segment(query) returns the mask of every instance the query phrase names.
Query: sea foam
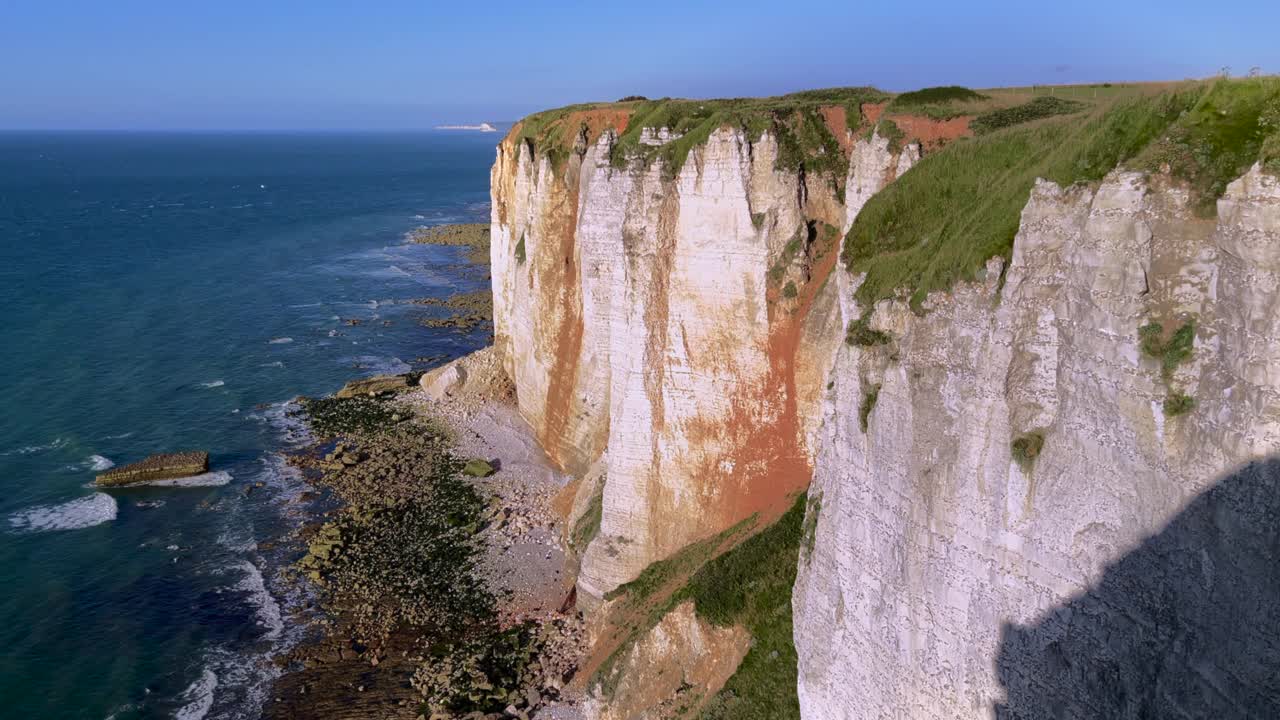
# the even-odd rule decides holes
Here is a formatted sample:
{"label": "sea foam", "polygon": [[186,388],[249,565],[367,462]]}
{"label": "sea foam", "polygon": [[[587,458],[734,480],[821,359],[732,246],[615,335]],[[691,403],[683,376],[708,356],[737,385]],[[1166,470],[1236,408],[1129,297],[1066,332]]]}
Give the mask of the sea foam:
{"label": "sea foam", "polygon": [[235,590],[246,593],[248,601],[254,608],[258,625],[266,630],[264,638],[268,640],[275,640],[279,638],[284,629],[284,622],[279,604],[267,589],[264,578],[258,567],[246,559],[237,564],[236,568],[244,572],[244,577],[234,586]]}
{"label": "sea foam", "polygon": [[65,438],[57,438],[48,444],[26,446],[3,452],[0,456],[21,455],[26,455],[51,450],[58,449],[65,446],[68,442]]}
{"label": "sea foam", "polygon": [[174,713],[175,720],[200,720],[208,714],[213,705],[214,697],[214,692],[218,684],[218,677],[212,670],[204,669],[200,677],[193,682],[182,694],[181,699],[185,704]]}
{"label": "sea foam", "polygon": [[10,525],[21,532],[38,532],[81,529],[98,525],[116,519],[118,511],[117,501],[111,496],[100,492],[61,504],[35,507],[12,514],[9,518]]}
{"label": "sea foam", "polygon": [[215,471],[198,475],[179,478],[151,481],[138,484],[162,487],[210,487],[227,485],[233,478],[227,471]]}
{"label": "sea foam", "polygon": [[115,463],[104,456],[96,454],[92,454],[82,462],[71,464],[66,466],[67,470],[75,472],[90,471],[100,472],[114,467]]}

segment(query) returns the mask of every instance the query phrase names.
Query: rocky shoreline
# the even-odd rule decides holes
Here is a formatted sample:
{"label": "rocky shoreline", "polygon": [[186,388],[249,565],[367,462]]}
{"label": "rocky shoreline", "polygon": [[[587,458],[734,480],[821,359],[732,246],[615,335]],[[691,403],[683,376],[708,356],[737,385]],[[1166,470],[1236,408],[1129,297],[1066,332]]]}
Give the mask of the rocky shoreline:
{"label": "rocky shoreline", "polygon": [[[489,347],[426,373],[355,379],[332,397],[301,400],[299,412],[316,441],[288,458],[317,490],[309,499],[324,509],[298,533],[301,556],[286,572],[293,582],[307,584],[316,600],[300,610],[294,621],[311,623],[314,637],[277,660],[287,671],[276,683],[262,715],[271,719],[366,718],[575,718],[574,699],[566,696],[582,655],[585,631],[574,601],[573,581],[552,500],[569,479],[554,470],[514,406],[514,390]],[[420,302],[453,310],[450,317],[423,319],[422,325],[469,331],[492,320],[492,297],[486,291]],[[487,225],[423,228],[411,235],[411,241],[473,247],[471,262],[488,262]]]}

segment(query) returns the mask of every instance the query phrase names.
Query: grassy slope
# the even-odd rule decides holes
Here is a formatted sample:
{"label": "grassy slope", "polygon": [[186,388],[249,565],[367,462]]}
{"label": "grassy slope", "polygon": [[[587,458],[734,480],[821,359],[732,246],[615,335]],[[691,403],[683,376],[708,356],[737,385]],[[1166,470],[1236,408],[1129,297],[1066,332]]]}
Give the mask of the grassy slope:
{"label": "grassy slope", "polygon": [[1064,186],[1098,181],[1118,165],[1153,171],[1168,165],[1172,175],[1189,183],[1196,194],[1196,206],[1209,213],[1228,183],[1260,158],[1275,168],[1280,154],[1280,78],[1193,83],[1159,92],[1115,99],[1084,115],[1049,119],[994,130],[977,138],[963,139],[923,159],[916,167],[868,202],[845,238],[844,259],[851,271],[868,273],[857,295],[864,304],[894,295],[897,288],[907,288],[916,307],[930,291],[948,289],[957,279],[973,279],[989,257],[1010,255],[1022,211],[1036,178],[1046,178]]}
{"label": "grassy slope", "polygon": [[[650,565],[638,578],[606,596],[637,608],[649,606],[642,621],[630,628],[629,637],[597,673],[607,693],[618,677],[615,664],[630,645],[676,606],[692,599],[699,616],[718,626],[742,626],[752,634],[753,646],[722,690],[707,701],[700,716],[708,720],[756,720],[798,718],[797,657],[792,638],[791,590],[795,582],[806,500],[802,495],[776,523],[734,545],[733,541],[751,531],[751,521],[745,521],[716,537],[694,544],[667,559]],[[662,592],[679,577],[690,577],[686,583],[660,600]],[[715,557],[715,551],[728,545],[733,547]]]}

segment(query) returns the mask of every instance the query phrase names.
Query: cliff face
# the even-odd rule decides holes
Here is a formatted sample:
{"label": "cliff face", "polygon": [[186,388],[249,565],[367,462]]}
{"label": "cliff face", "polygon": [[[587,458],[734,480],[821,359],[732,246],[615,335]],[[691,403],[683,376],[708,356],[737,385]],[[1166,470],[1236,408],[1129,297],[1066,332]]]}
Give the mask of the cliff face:
{"label": "cliff face", "polygon": [[[585,552],[578,586],[595,598],[636,576],[648,564],[756,513],[780,513],[811,478],[811,443],[832,358],[841,336],[833,283],[826,282],[837,260],[839,234],[852,216],[829,182],[778,168],[779,143],[767,133],[751,143],[740,130],[716,129],[674,174],[660,162],[615,167],[609,156],[617,132],[607,129],[592,143],[585,132],[562,167],[510,137],[500,146],[493,172],[493,264],[496,342],[518,389],[519,406],[555,462],[576,473],[600,459],[606,471],[600,529]],[[913,146],[895,154],[879,136],[858,141],[848,168],[849,203],[862,202],[918,157]],[[647,133],[644,143],[671,142],[671,134]]]}
{"label": "cliff face", "polygon": [[[1277,545],[1280,540],[1276,468],[1245,463],[1280,448],[1280,184],[1254,167],[1219,199],[1217,220],[1194,217],[1185,191],[1134,173],[1114,172],[1095,190],[1038,182],[1025,209],[1003,285],[999,258],[989,262],[984,278],[929,297],[922,317],[897,300],[877,303],[870,324],[892,338],[887,345],[841,347],[825,399],[809,511],[815,530],[810,552],[803,552],[793,600],[802,715],[811,718],[914,717],[1153,717],[1206,717],[1230,707],[1242,718],[1280,713]],[[837,275],[844,322],[863,316],[851,298],[859,279],[842,270]],[[1189,356],[1170,355],[1173,329],[1191,325],[1195,337]],[[872,397],[864,431],[858,418]]]}
{"label": "cliff face", "polygon": [[[1280,446],[1280,86],[1268,80],[1204,85],[1092,108],[1034,101],[979,116],[989,134],[954,144],[971,118],[902,114],[903,101],[862,103],[856,123],[845,106],[779,106],[789,98],[680,105],[646,103],[646,126],[613,105],[567,110],[568,142],[538,151],[520,126],[501,144],[493,173],[493,264],[496,340],[526,417],[556,464],[591,481],[579,488],[572,535],[585,542],[578,587],[598,600],[654,562],[754,515],[768,522],[808,486],[809,497],[792,604],[800,707],[804,718],[1119,717],[1280,717],[1280,463],[1264,460]],[[636,668],[698,654],[652,625],[628,654]],[[595,695],[600,714],[663,706],[671,678],[661,673],[631,687],[621,710]],[[868,95],[859,88],[800,94],[807,103]],[[763,131],[744,106],[770,113],[773,131]],[[720,679],[726,669],[713,661],[699,677]]]}

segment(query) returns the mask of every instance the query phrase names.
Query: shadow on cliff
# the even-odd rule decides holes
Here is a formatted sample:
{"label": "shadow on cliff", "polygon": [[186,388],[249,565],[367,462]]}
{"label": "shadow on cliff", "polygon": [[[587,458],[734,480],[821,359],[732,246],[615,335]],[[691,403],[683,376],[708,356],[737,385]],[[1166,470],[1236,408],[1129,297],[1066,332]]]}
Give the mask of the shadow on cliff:
{"label": "shadow on cliff", "polygon": [[1247,465],[1198,496],[1160,532],[1107,568],[1095,587],[1046,613],[1034,626],[1005,625],[996,666],[1008,700],[995,708],[999,720],[1110,718],[1130,720],[1164,718],[1280,718],[1280,460],[1272,459]]}

